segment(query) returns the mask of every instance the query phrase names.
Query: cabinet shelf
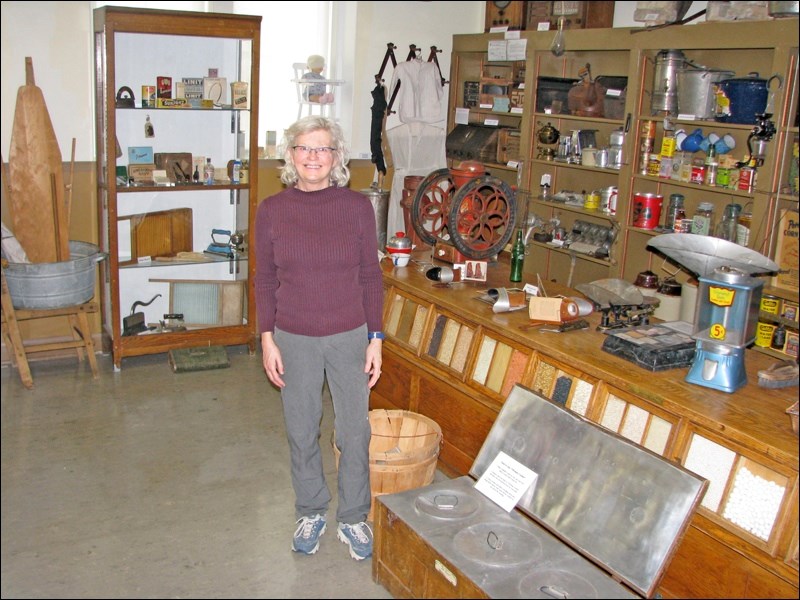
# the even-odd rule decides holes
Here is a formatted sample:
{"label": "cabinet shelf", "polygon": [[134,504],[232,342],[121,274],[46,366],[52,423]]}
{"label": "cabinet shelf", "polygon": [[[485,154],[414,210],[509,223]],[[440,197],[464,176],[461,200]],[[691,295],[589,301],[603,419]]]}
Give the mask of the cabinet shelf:
{"label": "cabinet shelf", "polygon": [[114,110],[124,111],[169,112],[174,112],[178,111],[183,112],[220,112],[243,113],[247,113],[251,112],[249,108],[235,108],[231,106],[219,106],[211,108],[197,107],[144,107],[140,106],[130,107],[120,107],[116,106]]}
{"label": "cabinet shelf", "polygon": [[[712,128],[716,130],[725,129],[729,129],[733,131],[751,131],[754,125],[750,124],[730,123],[719,121],[683,119],[675,118],[669,118],[670,122],[674,125],[679,125],[687,127],[701,128]],[[663,123],[665,118],[662,116],[639,115],[639,121],[653,121],[657,123]]]}
{"label": "cabinet shelf", "polygon": [[612,222],[618,222],[616,216],[601,212],[602,211],[588,209],[559,202],[545,200],[540,198],[534,198],[530,201],[537,205],[545,206],[549,208],[557,208],[566,211],[587,216],[603,219]]}
{"label": "cabinet shelf", "polygon": [[532,162],[543,165],[553,165],[560,168],[566,168],[592,172],[612,175],[618,177],[620,170],[610,167],[596,167],[586,166],[576,163],[569,163],[564,161],[556,160],[532,159]]}
{"label": "cabinet shelf", "polygon": [[699,190],[705,193],[712,193],[733,196],[752,200],[756,194],[736,189],[723,188],[718,186],[710,186],[702,184],[687,182],[648,175],[637,174],[633,176],[634,180],[643,181],[693,190]]}
{"label": "cabinet shelf", "polygon": [[624,125],[624,119],[613,119],[581,116],[568,114],[554,113],[535,112],[533,117],[537,118],[553,120],[566,120],[580,122],[602,124],[606,124],[620,126]]}
{"label": "cabinet shelf", "polygon": [[473,107],[466,109],[470,111],[470,115],[481,115],[489,117],[498,117],[516,117],[521,118],[524,113],[522,112],[504,112],[494,111],[490,109],[486,108]]}
{"label": "cabinet shelf", "polygon": [[178,184],[166,186],[144,185],[117,186],[116,191],[119,194],[127,194],[147,192],[165,192],[169,193],[174,192],[200,191],[229,190],[241,190],[245,191],[250,189],[249,184],[216,184],[208,185],[200,183],[192,183],[190,184]]}
{"label": "cabinet shelf", "polygon": [[614,259],[602,259],[585,254],[569,250],[568,248],[561,248],[545,243],[535,241],[531,240],[529,245],[547,249],[548,250],[561,254],[567,255],[571,257],[573,256],[582,260],[605,266],[610,266],[617,263]]}

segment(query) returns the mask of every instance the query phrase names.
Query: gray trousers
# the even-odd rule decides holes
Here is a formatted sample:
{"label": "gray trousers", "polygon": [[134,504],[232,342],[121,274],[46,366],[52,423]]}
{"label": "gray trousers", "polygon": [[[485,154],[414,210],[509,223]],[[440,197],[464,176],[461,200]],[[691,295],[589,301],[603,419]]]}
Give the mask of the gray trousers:
{"label": "gray trousers", "polygon": [[321,431],[323,386],[326,378],[333,402],[336,443],[341,452],[338,469],[338,492],[337,521],[352,524],[365,521],[371,504],[369,460],[370,439],[368,374],[364,372],[368,330],[364,325],[351,331],[323,337],[313,337],[291,334],[276,328],[274,338],[283,358],[285,387],[281,390],[287,436],[290,448],[292,481],[295,497],[296,518],[326,513],[331,497],[324,475],[320,441]]}

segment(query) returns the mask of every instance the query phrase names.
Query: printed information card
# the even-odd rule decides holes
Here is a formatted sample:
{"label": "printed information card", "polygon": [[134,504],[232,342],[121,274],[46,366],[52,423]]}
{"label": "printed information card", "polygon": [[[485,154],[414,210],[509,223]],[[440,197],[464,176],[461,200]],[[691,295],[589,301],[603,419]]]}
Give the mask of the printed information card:
{"label": "printed information card", "polygon": [[475,484],[475,488],[508,512],[513,509],[525,493],[529,490],[533,491],[536,482],[538,478],[538,474],[506,454],[500,451],[488,468]]}

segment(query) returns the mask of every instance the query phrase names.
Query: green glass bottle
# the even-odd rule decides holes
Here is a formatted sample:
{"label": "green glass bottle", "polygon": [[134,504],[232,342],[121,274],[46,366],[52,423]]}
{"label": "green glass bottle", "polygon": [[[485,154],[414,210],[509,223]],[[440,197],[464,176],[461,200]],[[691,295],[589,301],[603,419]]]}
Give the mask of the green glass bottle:
{"label": "green glass bottle", "polygon": [[525,245],[523,239],[522,230],[518,230],[517,233],[516,240],[512,248],[511,258],[510,281],[513,282],[522,282],[522,276],[525,252]]}

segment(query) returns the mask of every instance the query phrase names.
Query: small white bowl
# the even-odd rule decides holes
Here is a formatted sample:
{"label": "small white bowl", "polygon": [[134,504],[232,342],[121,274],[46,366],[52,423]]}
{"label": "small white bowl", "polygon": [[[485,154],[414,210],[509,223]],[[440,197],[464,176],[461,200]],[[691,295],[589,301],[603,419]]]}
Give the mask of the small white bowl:
{"label": "small white bowl", "polygon": [[398,253],[392,253],[391,257],[394,267],[404,267],[408,265],[411,257],[410,254]]}

